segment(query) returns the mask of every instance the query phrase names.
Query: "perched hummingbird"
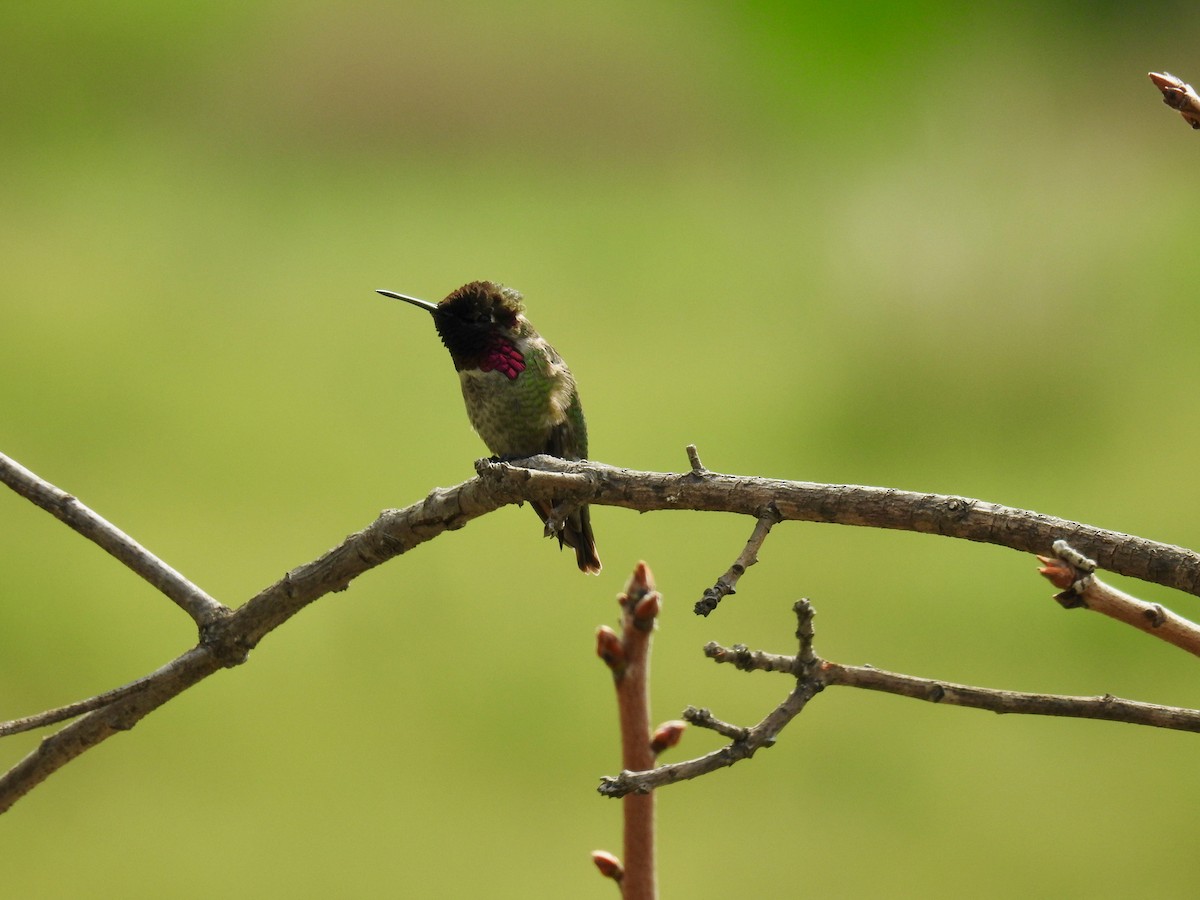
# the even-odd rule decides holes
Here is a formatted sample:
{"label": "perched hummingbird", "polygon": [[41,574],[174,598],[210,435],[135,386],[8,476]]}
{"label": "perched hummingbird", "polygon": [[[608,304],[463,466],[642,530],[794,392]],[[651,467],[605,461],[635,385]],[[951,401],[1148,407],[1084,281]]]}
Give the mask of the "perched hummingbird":
{"label": "perched hummingbird", "polygon": [[[543,453],[569,460],[585,459],[588,447],[585,420],[573,376],[559,354],[537,332],[525,317],[521,294],[514,289],[488,281],[474,281],[459,288],[437,304],[386,290],[377,293],[413,304],[431,313],[437,332],[455,364],[471,425],[498,458],[519,458]],[[573,547],[580,571],[597,575],[601,569],[592,532],[588,507],[582,505],[568,517],[557,535],[560,543]],[[554,503],[534,500],[533,507],[544,524],[548,522]]]}

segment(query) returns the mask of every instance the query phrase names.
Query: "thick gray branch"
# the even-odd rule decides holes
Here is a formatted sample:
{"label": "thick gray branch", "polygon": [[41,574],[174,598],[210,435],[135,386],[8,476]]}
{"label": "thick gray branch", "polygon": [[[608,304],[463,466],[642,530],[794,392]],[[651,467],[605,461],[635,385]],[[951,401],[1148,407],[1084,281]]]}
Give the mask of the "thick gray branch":
{"label": "thick gray branch", "polygon": [[553,490],[553,472],[568,472],[588,479],[591,488],[571,499],[638,510],[687,509],[731,512],[756,517],[772,502],[781,519],[902,530],[988,543],[1030,553],[1049,555],[1055,540],[1062,539],[1097,562],[1101,568],[1200,596],[1200,554],[1175,546],[1030,511],[957,496],[911,492],[887,488],[788,481],[704,472],[679,474],[634,471],[592,462],[573,463],[540,455],[516,464],[484,464],[479,468],[488,480],[521,492]]}

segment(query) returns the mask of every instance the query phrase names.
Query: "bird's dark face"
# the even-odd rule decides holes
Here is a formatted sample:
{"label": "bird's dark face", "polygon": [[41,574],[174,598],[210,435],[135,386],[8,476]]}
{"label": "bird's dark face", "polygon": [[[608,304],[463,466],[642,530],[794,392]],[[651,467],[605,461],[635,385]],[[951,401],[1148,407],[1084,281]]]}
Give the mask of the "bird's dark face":
{"label": "bird's dark face", "polygon": [[520,294],[512,289],[488,281],[480,281],[467,284],[453,292],[440,302],[432,315],[440,337],[459,369],[477,367],[479,361],[495,349],[498,342],[512,342],[523,307]]}
{"label": "bird's dark face", "polygon": [[476,281],[462,286],[437,304],[388,290],[378,290],[380,294],[422,308],[431,314],[440,337],[459,371],[476,368],[486,370],[499,369],[513,378],[524,369],[524,361],[517,344],[518,337],[534,333],[523,316],[522,295],[514,289],[488,281]]}

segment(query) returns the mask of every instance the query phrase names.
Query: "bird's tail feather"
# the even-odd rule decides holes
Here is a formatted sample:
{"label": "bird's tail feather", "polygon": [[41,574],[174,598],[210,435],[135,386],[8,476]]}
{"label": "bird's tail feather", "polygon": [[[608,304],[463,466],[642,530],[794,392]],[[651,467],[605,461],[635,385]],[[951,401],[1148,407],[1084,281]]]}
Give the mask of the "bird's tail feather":
{"label": "bird's tail feather", "polygon": [[590,574],[599,574],[602,566],[597,553],[591,525],[589,508],[585,505],[571,512],[566,519],[561,530],[555,532],[550,528],[549,520],[553,510],[553,504],[545,501],[532,501],[531,505],[545,526],[545,536],[557,536],[561,548],[565,545],[574,548],[577,564],[580,571]]}

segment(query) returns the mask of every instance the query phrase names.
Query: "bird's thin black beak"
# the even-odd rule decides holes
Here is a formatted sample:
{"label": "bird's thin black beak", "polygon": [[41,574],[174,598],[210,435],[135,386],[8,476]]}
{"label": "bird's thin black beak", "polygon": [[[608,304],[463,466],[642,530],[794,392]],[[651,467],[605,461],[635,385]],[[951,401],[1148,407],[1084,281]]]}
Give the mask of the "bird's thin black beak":
{"label": "bird's thin black beak", "polygon": [[387,290],[379,289],[376,292],[386,297],[404,301],[422,308],[428,311],[432,314],[436,314],[440,311],[438,305],[434,303]]}

